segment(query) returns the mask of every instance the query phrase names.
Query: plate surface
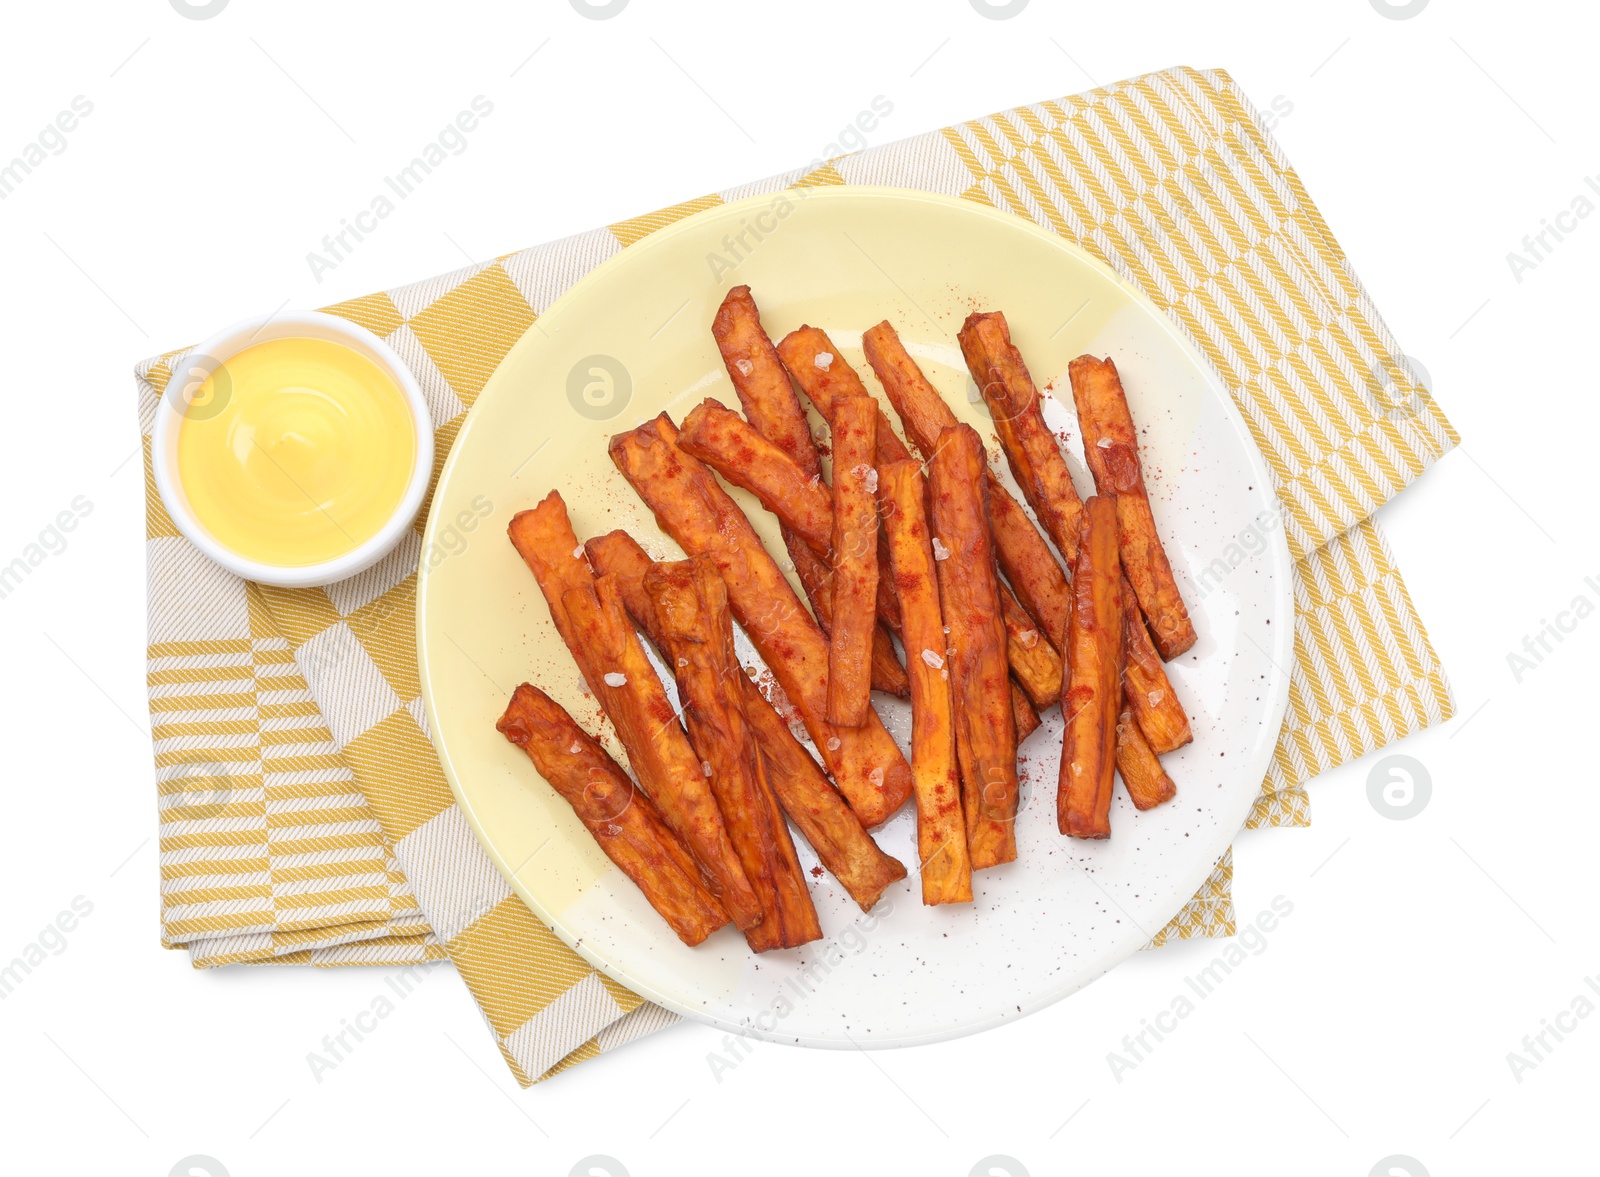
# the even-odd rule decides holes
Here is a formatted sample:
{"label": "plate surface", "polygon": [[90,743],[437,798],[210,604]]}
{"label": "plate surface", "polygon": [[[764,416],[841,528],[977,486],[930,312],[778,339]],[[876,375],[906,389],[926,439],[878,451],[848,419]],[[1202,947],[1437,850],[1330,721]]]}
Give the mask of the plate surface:
{"label": "plate surface", "polygon": [[[1244,821],[1269,765],[1286,703],[1293,628],[1290,562],[1266,468],[1218,377],[1163,313],[1079,248],[1016,217],[955,199],[896,189],[828,188],[755,197],[708,210],[654,233],[581,279],[515,346],[478,398],[444,469],[428,523],[418,589],[419,665],[432,738],[459,802],[491,858],[529,907],[595,966],[638,993],[689,1017],[775,1041],[837,1047],[903,1045],[974,1032],[1040,1008],[1086,984],[1145,943],[1193,896]],[[1002,309],[1039,386],[1061,388],[1066,405],[1046,401],[1081,492],[1090,492],[1065,373],[1070,359],[1086,351],[1116,358],[1132,404],[1157,521],[1200,636],[1195,648],[1167,668],[1190,714],[1195,742],[1165,761],[1178,787],[1176,800],[1140,815],[1118,786],[1109,841],[1088,844],[1056,835],[1053,803],[1062,729],[1058,710],[1021,748],[1025,803],[1018,819],[1019,861],[975,875],[975,903],[925,909],[913,878],[890,888],[873,912],[864,914],[826,873],[812,887],[826,938],[806,948],[753,956],[730,927],[695,949],[684,948],[494,723],[517,682],[535,681],[595,731],[600,718],[551,622],[540,591],[503,535],[508,518],[559,488],[581,539],[625,527],[656,557],[680,554],[606,458],[607,438],[665,410],[678,421],[705,396],[739,407],[708,329],[729,286],[750,284],[774,340],[805,321],[822,327],[881,399],[859,347],[862,330],[888,317],[929,377],[995,450],[992,426],[963,366],[955,332],[972,309]],[[909,803],[876,833],[885,850],[914,866],[914,804]],[[742,492],[734,492],[775,555],[784,557],[774,521]],[[880,712],[904,747],[910,737],[908,708],[879,694]],[[797,835],[805,867],[817,861]]]}

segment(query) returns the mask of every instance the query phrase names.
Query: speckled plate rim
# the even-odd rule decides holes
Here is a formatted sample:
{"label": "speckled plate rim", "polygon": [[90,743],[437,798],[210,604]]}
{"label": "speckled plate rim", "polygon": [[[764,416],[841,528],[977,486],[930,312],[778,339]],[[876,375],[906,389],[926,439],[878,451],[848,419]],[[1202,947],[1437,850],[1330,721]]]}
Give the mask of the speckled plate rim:
{"label": "speckled plate rim", "polygon": [[[1138,941],[1111,944],[1066,981],[1021,1004],[1015,1012],[956,1024],[946,1029],[891,1038],[838,1039],[765,1033],[750,1024],[732,1022],[700,1009],[613,964],[565,926],[524,883],[502,853],[462,783],[461,772],[442,732],[440,705],[431,671],[429,561],[440,526],[438,504],[468,449],[482,406],[508,385],[524,350],[539,346],[548,327],[587,286],[627,268],[686,233],[698,232],[707,220],[736,219],[744,212],[770,206],[774,196],[764,193],[710,207],[656,231],[596,266],[565,291],[507,352],[478,395],[443,466],[432,498],[419,559],[416,616],[419,680],[432,743],[455,798],[484,851],[515,893],[556,936],[590,965],[642,997],[685,1018],[748,1037],[786,1044],[833,1049],[882,1049],[921,1045],[975,1034],[1026,1017],[1084,988],[1140,949]],[[806,204],[880,200],[941,205],[967,216],[998,221],[1032,236],[1041,247],[1065,252],[1104,275],[1134,304],[1147,312],[1191,362],[1238,437],[1266,511],[1277,502],[1272,475],[1244,419],[1218,373],[1183,330],[1139,288],[1076,244],[1026,219],[972,201],[914,189],[861,185],[806,190]],[[1181,875],[1166,925],[1204,884],[1243,826],[1269,768],[1288,705],[1294,629],[1293,564],[1280,511],[1273,510],[1264,552],[1277,593],[1269,659],[1274,671],[1259,729],[1273,735],[1258,742],[1255,754],[1237,776],[1235,819],[1219,822],[1217,832],[1188,875]]]}

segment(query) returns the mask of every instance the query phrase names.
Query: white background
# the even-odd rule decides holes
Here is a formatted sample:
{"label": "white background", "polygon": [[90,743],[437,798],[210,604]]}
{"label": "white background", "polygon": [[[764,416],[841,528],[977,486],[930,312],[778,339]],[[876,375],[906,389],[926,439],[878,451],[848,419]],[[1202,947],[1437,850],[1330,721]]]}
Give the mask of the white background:
{"label": "white background", "polygon": [[[65,945],[0,1003],[0,1170],[166,1174],[193,1153],[234,1175],[435,1170],[567,1174],[581,1157],[603,1154],[611,1174],[897,1172],[964,1176],[985,1156],[1004,1174],[1161,1170],[1367,1174],[1382,1157],[1405,1153],[1434,1175],[1552,1168],[1590,1136],[1600,1017],[1590,1017],[1518,1082],[1506,1059],[1600,974],[1594,903],[1593,658],[1600,622],[1586,619],[1518,683],[1506,656],[1580,595],[1600,604],[1600,550],[1592,523],[1596,216],[1517,281],[1506,258],[1598,176],[1593,17],[1578,6],[1436,2],[1409,20],[1382,16],[1369,1],[1067,5],[1035,0],[1010,20],[985,19],[965,0],[769,5],[634,1],[612,20],[585,19],[565,0],[440,5],[237,0],[207,21],[182,17],[167,0],[6,5],[0,78],[0,162],[19,151],[80,94],[94,111],[0,206],[0,313],[6,380],[0,563],[8,562],[79,495],[94,505],[69,542],[0,603],[5,658],[6,852],[0,859],[0,961],[20,953],[78,895],[94,907]],[[1246,833],[1237,843],[1235,896],[1242,923],[1284,896],[1294,911],[1223,985],[1119,1083],[1105,1058],[1219,952],[1217,941],[1141,954],[1078,996],[1003,1030],[937,1046],[865,1056],[760,1045],[719,1083],[706,1062],[721,1036],[686,1024],[520,1092],[453,968],[440,966],[348,1060],[316,1081],[305,1055],[384,990],[382,970],[190,969],[185,955],[158,948],[155,813],[144,703],[143,517],[131,364],[253,313],[325,305],[808,162],[878,94],[894,103],[873,143],[1175,64],[1226,67],[1261,108],[1290,106],[1275,131],[1406,351],[1420,361],[1465,443],[1380,515],[1457,694],[1458,718],[1401,746],[1427,767],[1433,797],[1418,817],[1393,822],[1368,803],[1373,756],[1315,781],[1311,829]],[[495,111],[423,188],[318,284],[305,257],[480,93]]]}

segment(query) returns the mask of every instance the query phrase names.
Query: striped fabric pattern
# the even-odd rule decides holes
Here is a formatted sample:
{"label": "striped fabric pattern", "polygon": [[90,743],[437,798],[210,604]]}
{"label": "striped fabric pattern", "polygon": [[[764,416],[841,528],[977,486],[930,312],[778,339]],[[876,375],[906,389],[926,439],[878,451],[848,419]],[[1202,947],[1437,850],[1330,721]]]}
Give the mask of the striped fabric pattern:
{"label": "striped fabric pattern", "polygon": [[1296,643],[1288,712],[1268,776],[1248,822],[1250,826],[1310,824],[1305,785],[1314,776],[1450,717],[1453,706],[1449,687],[1376,522],[1368,518],[1296,563]]}
{"label": "striped fabric pattern", "polygon": [[1153,936],[1145,949],[1158,948],[1173,940],[1232,936],[1236,931],[1236,915],[1232,895],[1233,863],[1231,847],[1224,855],[1204,885],[1169,924]]}
{"label": "striped fabric pattern", "polygon": [[[1455,443],[1455,436],[1384,327],[1334,240],[1249,104],[1224,73],[1175,70],[961,125],[692,201],[405,287],[327,307],[385,337],[418,376],[432,411],[441,466],[472,403],[508,349],[565,290],[600,262],[669,223],[723,201],[800,184],[885,184],[957,195],[1023,215],[1081,244],[1138,285],[1188,333],[1230,387],[1274,473],[1296,564],[1296,653],[1289,715],[1251,826],[1306,825],[1306,782],[1315,774],[1450,715],[1450,692],[1371,514]],[[449,956],[467,981],[515,1077],[525,1086],[676,1020],[588,967],[517,901],[470,833],[429,745],[415,658],[414,603],[422,524],[374,569],[327,589],[279,590],[243,583],[200,557],[177,533],[154,490],[148,447],[151,420],[179,351],[137,367],[145,450],[150,596],[148,674],[161,822],[163,943],[188,949],[197,968],[233,963],[412,964]],[[1197,895],[1152,941],[1232,934],[1231,852]]]}
{"label": "striped fabric pattern", "polygon": [[287,641],[275,632],[252,587],[209,566],[173,529],[163,510],[149,511],[150,629],[147,676],[160,816],[163,944],[188,947],[197,966],[292,959],[321,964],[423,961],[444,955],[302,676]]}
{"label": "striped fabric pattern", "polygon": [[1071,98],[1019,109],[946,130],[944,137],[976,182],[961,195],[1020,214],[1078,243],[1128,278],[1178,321],[1221,374],[1273,469],[1293,554],[1308,555],[1370,515],[1459,440],[1399,349],[1292,169],[1243,95],[1223,73],[1179,70]]}

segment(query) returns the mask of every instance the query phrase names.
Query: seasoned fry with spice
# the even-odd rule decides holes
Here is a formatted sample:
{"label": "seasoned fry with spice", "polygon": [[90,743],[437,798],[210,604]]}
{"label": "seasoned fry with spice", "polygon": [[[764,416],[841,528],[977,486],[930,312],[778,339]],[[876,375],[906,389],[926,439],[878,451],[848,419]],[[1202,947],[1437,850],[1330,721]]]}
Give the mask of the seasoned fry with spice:
{"label": "seasoned fry with spice", "polygon": [[[824,419],[832,426],[835,403],[845,397],[870,396],[856,371],[845,361],[824,331],[810,326],[801,326],[778,343],[777,351],[786,369]],[[879,410],[875,415],[877,459],[880,465],[909,458],[909,453],[886,416]]]}
{"label": "seasoned fry with spice", "polygon": [[736,656],[724,585],[708,556],[688,561],[657,564],[642,579],[673,667],[691,745],[701,758],[728,833],[762,909],[763,919],[745,935],[755,952],[795,947],[821,937],[821,930],[792,841],[767,778],[766,767],[753,731],[746,719],[742,683],[747,681]]}
{"label": "seasoned fry with spice", "polygon": [[[795,461],[742,418],[710,398],[690,412],[679,435],[679,447],[716,470],[725,480],[750,492],[778,518],[796,572],[824,635],[832,637],[833,573],[827,562],[831,559],[833,508],[831,492],[818,473],[809,475]],[[875,625],[872,634],[871,687],[902,697],[909,697],[909,682],[884,625]],[[886,622],[897,622],[897,610],[891,611],[880,600],[879,615]]]}
{"label": "seasoned fry with spice", "polygon": [[1003,621],[1006,627],[1008,658],[1014,677],[1034,706],[1043,708],[1054,705],[1059,699],[1064,668],[1060,653],[1045,635],[1040,632],[1038,625],[1017,600],[1007,586],[1000,585],[1000,596]]}
{"label": "seasoned fry with spice", "polygon": [[[1008,633],[1038,635],[1044,641],[1030,644],[1007,643],[1016,676],[1036,708],[1054,706],[1060,694],[1061,661],[1054,640],[1040,628],[1065,627],[1068,595],[1065,578],[1046,545],[1007,491],[990,477],[990,509],[1002,515],[1006,530],[995,527],[995,548],[1003,570],[1027,591],[1034,605],[1019,600],[1010,587],[1000,586]],[[827,336],[815,328],[800,328],[779,345],[781,354],[823,416],[828,419],[837,400],[864,390],[855,371],[832,354]],[[915,421],[937,428],[927,442],[916,441],[925,454],[933,453],[938,430],[957,424],[957,419],[926,381],[923,388],[910,398],[911,406],[927,410]],[[877,440],[879,470],[893,462],[910,459],[910,453],[885,416],[879,410]],[[1000,543],[1003,537],[1016,558],[1008,564]],[[822,355],[831,356],[825,368],[818,368],[816,361]],[[914,420],[899,410],[910,432]],[[1029,732],[1038,726],[1038,715],[1033,713]],[[932,406],[922,403],[931,394]]]}
{"label": "seasoned fry with spice", "polygon": [[710,786],[658,678],[625,613],[614,584],[602,578],[595,583],[566,589],[561,598],[573,636],[571,651],[589,685],[614,726],[639,782],[699,864],[705,883],[741,930],[747,930],[762,920],[762,909],[731,843]]}
{"label": "seasoned fry with spice", "polygon": [[1013,345],[1003,313],[970,314],[958,336],[969,371],[988,408],[1009,467],[1036,515],[1068,565],[1076,560],[1082,504],[1055,436],[1044,422],[1040,394],[1018,349]]}
{"label": "seasoned fry with spice", "polygon": [[[825,638],[831,634],[832,573],[825,560],[791,531],[784,528],[785,543],[803,590],[812,604],[815,617]],[[903,698],[909,698],[910,688],[905,668],[901,665],[888,630],[881,623],[874,628],[872,650],[872,688]]]}
{"label": "seasoned fry with spice", "polygon": [[[1009,491],[989,472],[988,499],[991,530],[997,562],[1021,604],[1039,624],[1052,644],[1060,648],[1070,609],[1070,593],[1065,575],[1048,545]],[[941,431],[955,425],[958,419],[903,346],[887,320],[868,330],[862,338],[866,356],[901,420],[910,441],[928,458],[933,454]]]}
{"label": "seasoned fry with spice", "polygon": [[1037,710],[1021,687],[1013,680],[1010,685],[1013,713],[1016,732],[1016,742],[1019,747],[1032,733],[1040,728],[1042,721]]}
{"label": "seasoned fry with spice", "polygon": [[643,577],[656,563],[629,532],[618,529],[589,539],[583,544],[586,555],[597,576],[612,576],[625,610],[638,629],[665,659],[663,634],[643,584]]}
{"label": "seasoned fry with spice", "polygon": [[[1044,423],[1038,392],[1000,314],[970,315],[961,333],[961,346],[975,380],[980,386],[1014,477],[1070,567],[1077,558],[1082,505],[1054,436]],[[1190,739],[1187,718],[1150,641],[1137,600],[1127,582],[1124,569],[1125,616],[1130,674],[1137,662],[1141,686],[1134,712],[1147,737],[1160,753],[1170,751]]]}
{"label": "seasoned fry with spice", "polygon": [[957,741],[970,860],[975,871],[1016,859],[1014,823],[1018,804],[1017,743],[1006,657],[1007,636],[1001,613],[998,583],[984,500],[987,488],[983,444],[971,426],[960,425],[942,432],[928,464],[933,540],[943,614],[948,636],[952,688],[957,715]]}
{"label": "seasoned fry with spice", "polygon": [[708,469],[675,445],[677,430],[664,414],[634,430],[614,437],[609,447],[614,463],[654,513],[661,527],[688,553],[712,556],[725,583],[732,612],[801,715],[838,788],[865,826],[877,825],[895,811],[911,793],[911,769],[879,719],[870,709],[866,724],[858,728],[838,727],[827,723],[827,642],[740,510]]}
{"label": "seasoned fry with spice", "polygon": [[[802,326],[778,343],[777,351],[787,370],[830,427],[834,429],[834,405],[847,397],[870,397],[858,376],[820,329]],[[875,451],[876,464],[880,466],[909,456],[887,419],[874,403],[876,432]],[[891,629],[898,629],[899,611],[892,587],[885,577],[878,585],[878,614]],[[879,566],[887,565],[886,541],[880,528],[877,537]],[[839,473],[838,455],[834,452],[834,479]]]}
{"label": "seasoned fry with spice", "polygon": [[[821,477],[821,462],[810,424],[775,349],[760,322],[759,311],[747,285],[733,288],[723,301],[714,320],[712,332],[749,424],[795,462],[807,479]],[[817,569],[791,529],[783,528],[784,541],[825,634],[831,626],[831,578],[806,574]],[[910,691],[903,667],[892,671],[889,665],[899,666],[888,634],[881,625],[874,637],[874,687],[905,698]],[[886,622],[894,617],[893,606],[886,602]]]}
{"label": "seasoned fry with spice", "polygon": [[1122,682],[1124,640],[1117,532],[1117,509],[1112,497],[1100,495],[1086,502],[1079,554],[1073,578],[1073,608],[1065,647],[1068,669],[1061,705],[1066,724],[1057,793],[1058,826],[1061,833],[1083,838],[1104,838],[1110,835],[1109,810],[1116,760],[1117,726],[1124,702]]}
{"label": "seasoned fry with spice", "polygon": [[533,685],[524,683],[518,687],[495,727],[528,755],[539,773],[572,808],[609,859],[630,878],[685,945],[697,945],[728,921],[727,915],[701,881],[696,865],[651,801],[603,749],[561,706]]}
{"label": "seasoned fry with spice", "polygon": [[[1080,355],[1067,371],[1095,494],[1083,501],[1032,375],[1003,313],[969,313],[956,336],[1010,474],[929,380],[887,320],[860,335],[862,350],[899,418],[904,437],[825,330],[805,324],[773,344],[748,286],[734,287],[716,310],[711,333],[739,401],[703,399],[678,428],[666,411],[610,438],[608,456],[660,528],[685,555],[656,561],[624,530],[580,542],[558,492],[510,520],[508,536],[544,594],[552,621],[627,755],[616,760],[549,695],[524,682],[497,722],[684,943],[697,946],[730,921],[756,954],[816,944],[823,933],[791,823],[817,852],[810,874],[831,873],[866,912],[908,871],[870,835],[915,792],[919,886],[924,906],[973,903],[974,873],[1017,859],[1023,741],[1044,726],[1041,711],[1060,704],[1064,721],[1056,800],[1057,828],[1068,838],[1108,839],[1114,782],[1120,777],[1138,811],[1176,797],[1161,758],[1195,738],[1164,664],[1198,640],[1155,521],[1129,405],[1113,361]],[[873,706],[874,689],[910,699],[910,749],[904,753]],[[768,551],[741,505],[757,502],[776,520],[789,560]],[[765,665],[748,670],[737,660],[735,623]],[[952,349],[942,342],[928,348],[933,374],[946,373]],[[664,661],[677,689],[656,675]]]}
{"label": "seasoned fry with spice", "polygon": [[863,334],[863,350],[868,361],[900,419],[909,441],[927,457],[931,456],[941,432],[957,423],[956,416],[907,351],[889,322],[883,321]]}
{"label": "seasoned fry with spice", "polygon": [[713,320],[712,333],[747,419],[757,430],[803,468],[808,477],[821,473],[821,463],[806,415],[774,347],[761,324],[758,308],[747,285],[730,289]]}
{"label": "seasoned fry with spice", "polygon": [[924,508],[926,483],[916,462],[907,460],[883,467],[885,501],[893,507],[884,514],[893,577],[902,607],[903,636],[912,686],[912,765],[918,812],[918,844],[924,905],[971,901],[971,871],[956,749],[955,719],[936,569]]}
{"label": "seasoned fry with spice", "polygon": [[787,527],[801,535],[818,555],[830,556],[834,523],[834,498],[818,473],[808,474],[799,464],[742,418],[714,399],[705,399],[686,416],[677,441],[680,448],[711,467],[728,482],[754,494]]}
{"label": "seasoned fry with spice", "polygon": [[[871,909],[888,885],[907,876],[904,865],[880,849],[811,756],[790,731],[787,723],[748,677],[741,675],[746,719],[754,729],[766,761],[768,779],[784,811],[815,850],[824,868],[833,874],[864,911]],[[654,563],[632,537],[621,530],[587,541],[586,551],[596,571],[615,577],[626,611],[659,650],[666,645],[653,606],[643,588],[643,577]]]}
{"label": "seasoned fry with spice", "polygon": [[1158,651],[1168,661],[1191,648],[1197,637],[1155,526],[1139,458],[1137,436],[1116,366],[1111,360],[1084,355],[1070,362],[1069,371],[1087,462],[1100,494],[1116,496],[1122,566],[1133,588]]}
{"label": "seasoned fry with spice", "polygon": [[1146,741],[1129,708],[1125,705],[1118,719],[1116,739],[1116,762],[1118,771],[1136,808],[1146,810],[1171,799],[1175,794],[1175,784],[1162,767],[1158,758]]}
{"label": "seasoned fry with spice", "polygon": [[1152,642],[1132,587],[1125,576],[1121,580],[1125,642],[1125,660],[1124,679],[1128,703],[1146,741],[1156,754],[1167,754],[1190,742],[1193,737],[1188,719]]}
{"label": "seasoned fry with spice", "polygon": [[539,585],[556,628],[569,649],[575,644],[563,601],[564,594],[569,588],[591,586],[595,578],[573,530],[565,503],[558,491],[551,491],[536,507],[515,514],[508,527],[508,537]]}
{"label": "seasoned fry with spice", "polygon": [[1067,577],[1050,546],[1009,491],[991,474],[989,478],[989,517],[998,564],[1021,604],[1039,624],[1052,644],[1061,650],[1070,612],[1071,592]]}
{"label": "seasoned fry with spice", "polygon": [[870,648],[875,619],[879,569],[875,428],[878,411],[870,396],[842,398],[835,403],[832,421],[833,468],[833,530],[832,534],[833,612],[829,659],[829,723],[848,727],[861,727],[870,712]]}
{"label": "seasoned fry with spice", "polygon": [[784,811],[813,848],[823,867],[833,874],[864,912],[871,909],[889,885],[906,877],[906,868],[900,861],[882,851],[823,773],[822,769],[790,731],[787,724],[755,686],[746,679],[746,712],[761,744],[770,783]]}

